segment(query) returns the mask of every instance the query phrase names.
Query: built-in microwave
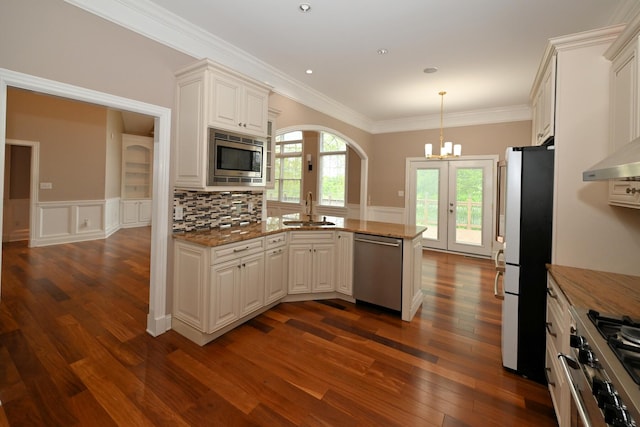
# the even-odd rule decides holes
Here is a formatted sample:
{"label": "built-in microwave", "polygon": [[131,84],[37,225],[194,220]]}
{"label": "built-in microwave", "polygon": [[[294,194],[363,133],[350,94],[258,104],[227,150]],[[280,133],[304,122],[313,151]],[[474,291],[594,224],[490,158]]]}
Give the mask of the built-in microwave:
{"label": "built-in microwave", "polygon": [[260,139],[226,132],[210,128],[208,142],[208,170],[207,185],[211,186],[226,185],[253,186],[263,186],[264,180],[263,165],[265,141]]}

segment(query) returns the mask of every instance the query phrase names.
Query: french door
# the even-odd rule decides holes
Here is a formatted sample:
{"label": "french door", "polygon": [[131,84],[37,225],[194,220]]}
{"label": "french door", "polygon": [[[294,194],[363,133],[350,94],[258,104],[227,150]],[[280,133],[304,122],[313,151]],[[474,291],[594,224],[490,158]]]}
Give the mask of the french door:
{"label": "french door", "polygon": [[406,207],[408,223],[427,226],[427,230],[423,234],[423,247],[484,256],[491,256],[494,230],[494,206],[495,170],[498,156],[483,156],[476,158],[458,158],[443,160],[428,160],[423,158],[407,159],[407,199]]}

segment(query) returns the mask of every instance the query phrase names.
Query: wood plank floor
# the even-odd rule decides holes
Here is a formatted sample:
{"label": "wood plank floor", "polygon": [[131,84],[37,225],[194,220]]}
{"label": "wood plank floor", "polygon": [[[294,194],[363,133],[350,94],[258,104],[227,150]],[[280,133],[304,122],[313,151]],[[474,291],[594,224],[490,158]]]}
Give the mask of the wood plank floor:
{"label": "wood plank floor", "polygon": [[502,370],[500,359],[500,302],[492,297],[493,270],[491,262],[425,251],[423,271],[424,305],[412,323],[401,322],[394,314],[337,300],[282,304],[202,348],[171,331],[155,338],[145,333],[148,298],[150,229],[146,228],[121,230],[106,240],[28,249],[24,243],[3,244],[2,295],[0,309],[0,426],[391,426],[556,426],[547,388]]}

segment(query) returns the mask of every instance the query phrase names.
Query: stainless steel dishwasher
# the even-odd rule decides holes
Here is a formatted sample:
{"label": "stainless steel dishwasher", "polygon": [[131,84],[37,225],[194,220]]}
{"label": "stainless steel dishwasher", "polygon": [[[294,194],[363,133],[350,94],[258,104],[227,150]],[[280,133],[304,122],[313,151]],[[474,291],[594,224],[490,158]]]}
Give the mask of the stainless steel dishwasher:
{"label": "stainless steel dishwasher", "polygon": [[353,291],[355,300],[373,304],[398,311],[402,310],[402,255],[403,243],[401,239],[356,233],[354,237],[354,284]]}

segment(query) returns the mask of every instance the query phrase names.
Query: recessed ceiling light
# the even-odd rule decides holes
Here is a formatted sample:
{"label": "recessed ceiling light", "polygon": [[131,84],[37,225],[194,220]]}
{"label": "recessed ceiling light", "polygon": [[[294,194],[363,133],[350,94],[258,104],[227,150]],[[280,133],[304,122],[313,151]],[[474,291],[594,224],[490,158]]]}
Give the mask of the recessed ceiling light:
{"label": "recessed ceiling light", "polygon": [[388,53],[388,50],[384,48],[381,48],[377,50],[377,53],[380,55],[384,55]]}
{"label": "recessed ceiling light", "polygon": [[304,72],[309,75],[312,74],[313,74],[313,70],[312,69],[308,69]]}
{"label": "recessed ceiling light", "polygon": [[436,67],[428,67],[423,70],[423,72],[428,74],[437,72],[438,70],[438,68]]}
{"label": "recessed ceiling light", "polygon": [[306,13],[310,11],[311,9],[311,5],[307,3],[303,3],[299,5],[299,10],[304,13]]}

